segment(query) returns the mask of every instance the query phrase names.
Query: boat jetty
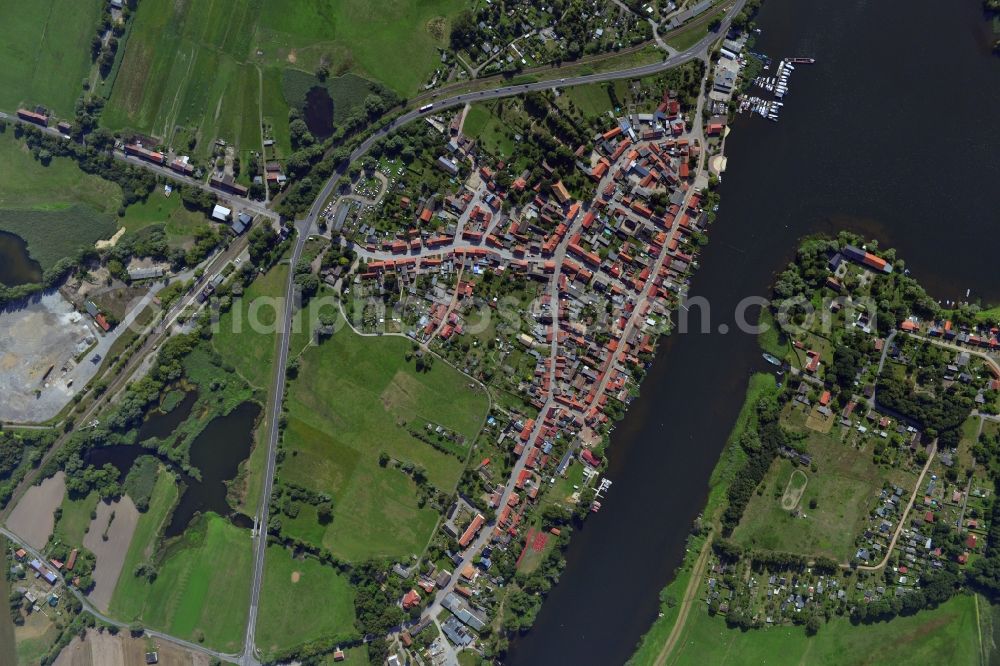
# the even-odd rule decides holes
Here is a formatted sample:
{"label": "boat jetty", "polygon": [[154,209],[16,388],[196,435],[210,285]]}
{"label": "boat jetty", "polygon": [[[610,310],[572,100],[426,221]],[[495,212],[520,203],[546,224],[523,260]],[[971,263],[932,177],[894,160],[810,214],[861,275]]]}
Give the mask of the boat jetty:
{"label": "boat jetty", "polygon": [[816,63],[813,58],[796,57],[782,59],[778,64],[773,77],[766,72],[770,69],[769,61],[765,61],[764,73],[754,79],[753,86],[773,95],[773,99],[766,99],[758,95],[747,94],[739,98],[738,113],[748,112],[755,114],[774,122],[779,121],[779,114],[784,104],[784,98],[789,92],[789,79],[797,65],[810,64]]}

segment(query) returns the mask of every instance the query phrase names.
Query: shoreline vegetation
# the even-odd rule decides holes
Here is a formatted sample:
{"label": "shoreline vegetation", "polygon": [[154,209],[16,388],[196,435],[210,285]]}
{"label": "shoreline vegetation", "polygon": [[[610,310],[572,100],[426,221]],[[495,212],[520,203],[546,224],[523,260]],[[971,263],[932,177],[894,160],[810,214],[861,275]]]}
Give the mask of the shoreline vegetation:
{"label": "shoreline vegetation", "polygon": [[[879,295],[878,317],[862,314],[856,323],[844,314],[845,331],[826,340],[807,327],[793,310],[790,322],[775,325],[774,312],[763,310],[760,321],[777,328],[758,337],[759,348],[784,362],[778,375],[754,374],[747,389],[746,400],[709,481],[708,500],[689,537],[685,557],[660,595],[660,615],[643,635],[629,664],[691,664],[707,657],[687,648],[693,642],[712,646],[711,663],[748,663],[741,660],[755,653],[786,664],[835,656],[844,663],[902,659],[916,654],[939,659],[954,647],[954,663],[986,663],[997,593],[997,561],[1000,555],[993,536],[1000,530],[1000,503],[968,500],[989,496],[999,474],[996,428],[977,414],[997,413],[1000,377],[978,386],[972,375],[956,383],[944,365],[970,362],[969,372],[997,375],[996,364],[918,336],[922,321],[929,322],[928,337],[939,336],[954,326],[973,333],[991,330],[997,320],[975,307],[940,308],[911,277],[893,251],[878,251],[876,243],[865,246],[887,259],[867,259],[869,266],[847,266],[828,278],[827,261],[861,239],[842,233],[839,238],[804,237],[796,259],[773,283],[776,298],[802,297],[817,306],[835,292],[850,298]],[[828,497],[824,490],[836,474],[825,456],[823,405],[847,413],[828,437],[836,435],[833,451],[857,469],[863,465],[878,477],[874,490],[854,479],[840,493],[873,493],[883,483],[881,499],[926,493],[910,522],[907,509],[896,519],[918,533],[926,524],[937,549],[930,555],[932,564],[910,555],[893,539],[883,560],[866,567],[862,547],[848,565],[820,553],[829,548],[804,536],[810,523],[796,523],[797,527],[780,528],[782,513],[761,511],[779,498],[784,515],[821,520]],[[753,615],[741,605],[748,595],[716,592],[735,573],[739,579],[785,589],[785,571],[795,585],[794,571],[810,584],[808,603],[818,576],[832,591],[840,578],[860,590],[884,572],[886,585],[896,585],[896,598],[839,595],[838,602],[818,613],[808,605],[802,615]],[[897,418],[912,426],[899,426],[899,433],[923,435],[929,456],[921,448],[903,447],[909,440],[880,433],[889,446],[877,441],[866,445],[867,428],[849,418],[859,391],[870,396],[866,417],[885,427]],[[753,535],[793,528],[798,534],[784,540],[787,552],[777,551]],[[906,471],[935,462],[933,479],[925,490],[921,476]],[[863,502],[861,515],[888,516],[875,502]],[[962,499],[960,513],[931,498]],[[859,530],[843,513],[834,530]],[[936,404],[921,401],[921,392],[937,392]],[[879,337],[874,349],[857,328]],[[972,396],[978,389],[978,412],[972,412]],[[874,412],[892,406],[892,418]],[[844,547],[852,552],[862,537]],[[899,453],[892,453],[892,444],[900,443]],[[983,419],[978,429],[970,421]]]}

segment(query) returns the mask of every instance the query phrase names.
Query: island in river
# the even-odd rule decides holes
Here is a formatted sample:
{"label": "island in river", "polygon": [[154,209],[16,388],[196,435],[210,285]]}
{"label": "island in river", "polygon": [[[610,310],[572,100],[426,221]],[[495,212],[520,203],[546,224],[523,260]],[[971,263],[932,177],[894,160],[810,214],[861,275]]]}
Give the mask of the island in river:
{"label": "island in river", "polygon": [[[947,659],[952,663],[986,663],[992,651],[993,602],[1000,598],[1000,548],[996,547],[1000,518],[993,501],[1000,472],[1000,322],[995,314],[972,307],[944,310],[907,274],[902,260],[849,234],[804,240],[793,263],[776,279],[774,303],[759,339],[764,352],[782,361],[780,371],[753,376],[744,406],[712,478],[708,504],[690,536],[685,560],[674,581],[661,593],[661,616],[643,638],[631,664],[733,663],[799,663],[807,657],[817,662],[858,663]],[[807,303],[808,307],[781,306],[790,302]]]}

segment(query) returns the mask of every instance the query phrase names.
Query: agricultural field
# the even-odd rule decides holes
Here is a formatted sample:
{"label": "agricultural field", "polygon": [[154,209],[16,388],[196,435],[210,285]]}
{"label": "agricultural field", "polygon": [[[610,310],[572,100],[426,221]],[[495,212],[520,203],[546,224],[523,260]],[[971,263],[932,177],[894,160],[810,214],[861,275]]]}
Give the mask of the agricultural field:
{"label": "agricultural field", "polygon": [[797,466],[784,457],[776,458],[762,484],[762,492],[755,494],[748,505],[741,521],[733,533],[733,540],[740,544],[769,550],[828,556],[842,562],[849,560],[854,550],[854,540],[862,532],[866,518],[876,503],[885,481],[902,486],[908,494],[915,484],[916,475],[901,469],[885,469],[874,463],[870,451],[857,449],[845,440],[848,434],[837,424],[828,435],[804,428],[803,423],[807,418],[797,406],[789,408],[783,423],[794,431],[807,433],[806,449],[812,456],[812,468]]}
{"label": "agricultural field", "polygon": [[302,106],[306,91],[319,81],[312,73],[323,63],[333,75],[324,83],[334,102],[334,123],[363,101],[369,90],[366,78],[378,81],[404,96],[416,93],[440,65],[439,48],[447,46],[451,17],[466,5],[462,0],[396,0],[374,4],[358,0],[319,0],[309,3],[281,3],[258,0],[207,0],[203,2],[155,0],[139,4],[123,58],[101,121],[112,130],[131,129],[154,136],[168,146],[202,160],[209,158],[216,138],[236,146],[241,153],[261,149],[261,122],[268,127],[280,158],[291,153],[288,129],[288,109]]}
{"label": "agricultural field", "polygon": [[[322,345],[307,347],[299,360],[300,369],[289,390],[288,425],[284,435],[284,459],[278,474],[280,480],[331,495],[333,502],[333,520],[324,528],[322,545],[344,560],[357,561],[378,557],[402,557],[422,550],[438,518],[434,509],[419,507],[416,483],[398,467],[392,464],[380,465],[379,456],[424,468],[428,483],[448,493],[454,488],[465,464],[463,459],[444,453],[411,435],[406,428],[423,429],[428,421],[463,435],[467,443],[474,440],[487,413],[487,396],[470,388],[466,377],[440,362],[428,372],[419,372],[405,357],[412,343],[400,337],[364,338],[343,327]],[[296,527],[308,526],[288,522],[289,536],[295,536]]]}
{"label": "agricultural field", "polygon": [[257,637],[258,646],[267,654],[277,654],[307,642],[323,638],[341,637],[347,639],[356,636],[354,602],[354,591],[347,578],[334,567],[322,564],[313,557],[295,558],[289,550],[273,544],[267,551],[261,597],[260,619]]}
{"label": "agricultural field", "polygon": [[749,631],[727,628],[724,617],[711,616],[699,608],[690,614],[680,639],[666,663],[672,666],[712,664],[721,666],[740,664],[820,664],[865,665],[906,663],[927,664],[943,662],[957,666],[972,666],[981,664],[977,601],[972,595],[958,595],[933,610],[925,610],[913,615],[868,625],[852,625],[848,619],[838,617],[823,625],[816,636],[807,637],[802,627],[781,627]]}
{"label": "agricultural field", "polygon": [[39,262],[44,270],[62,258],[74,254],[78,249],[91,246],[98,240],[112,236],[116,229],[115,212],[121,204],[121,191],[118,185],[94,175],[86,174],[69,158],[53,158],[47,167],[35,160],[30,151],[9,132],[0,133],[0,229],[16,234],[25,240],[32,258]]}
{"label": "agricultural field", "polygon": [[11,113],[21,106],[43,105],[60,117],[73,120],[75,101],[82,92],[81,81],[86,78],[91,67],[90,44],[105,4],[104,0],[41,0],[28,4],[7,0],[0,0],[0,11],[4,24],[4,39],[0,41],[0,60],[4,65],[0,70],[0,109]]}
{"label": "agricultural field", "polygon": [[212,143],[217,137],[240,146],[242,141],[256,141],[255,145],[244,147],[259,149],[259,73],[248,61],[252,48],[254,29],[263,1],[209,0],[204,2],[142,2],[137,9],[123,60],[102,118],[103,123],[113,129],[131,129],[154,135],[172,146],[177,128],[184,144],[172,147],[204,157],[210,152]]}
{"label": "agricultural field", "polygon": [[[111,604],[112,614],[126,621],[137,621],[152,628],[226,652],[237,652],[241,646],[249,602],[248,582],[252,572],[252,551],[249,531],[238,528],[215,514],[210,513],[197,518],[178,539],[165,545],[156,563],[157,577],[152,583],[133,575],[127,567],[134,554],[131,548]],[[140,538],[138,529],[133,541]]]}

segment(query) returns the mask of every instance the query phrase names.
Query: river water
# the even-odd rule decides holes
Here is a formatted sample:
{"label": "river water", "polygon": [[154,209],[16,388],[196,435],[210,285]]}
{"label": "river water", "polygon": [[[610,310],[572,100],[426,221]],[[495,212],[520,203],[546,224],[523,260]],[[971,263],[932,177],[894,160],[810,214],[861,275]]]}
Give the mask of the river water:
{"label": "river water", "polygon": [[752,335],[717,333],[720,323],[735,331],[735,307],[747,295],[766,295],[775,274],[793,257],[798,238],[809,233],[850,229],[878,239],[883,247],[893,247],[936,299],[963,299],[967,290],[988,302],[1000,302],[998,189],[1000,185],[1000,59],[990,56],[989,28],[975,0],[933,1],[766,0],[757,22],[764,28],[755,49],[774,57],[816,57],[817,64],[796,67],[779,123],[739,117],[726,146],[730,169],[724,174],[721,208],[690,291],[711,304],[711,333],[675,335],[665,340],[635,402],[613,434],[607,476],[615,482],[602,509],[574,534],[561,580],[546,601],[531,632],[512,641],[507,664],[619,664],[626,661],[658,613],[658,594],[682,559],[686,535],[706,501],[708,479],[741,404],[749,373],[766,367]]}

